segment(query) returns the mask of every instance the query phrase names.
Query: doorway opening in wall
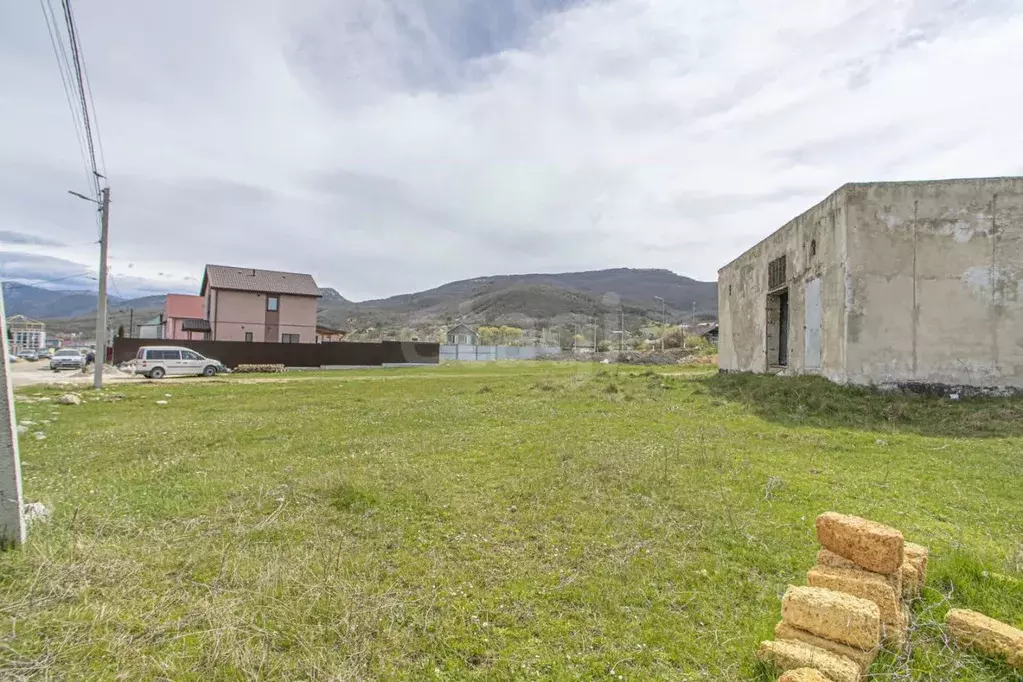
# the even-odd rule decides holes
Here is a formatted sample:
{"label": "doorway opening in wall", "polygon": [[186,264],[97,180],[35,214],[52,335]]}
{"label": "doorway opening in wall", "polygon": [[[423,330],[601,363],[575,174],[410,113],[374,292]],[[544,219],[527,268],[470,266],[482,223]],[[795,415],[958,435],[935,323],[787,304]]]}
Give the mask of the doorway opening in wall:
{"label": "doorway opening in wall", "polygon": [[789,313],[789,294],[787,289],[768,293],[766,306],[767,318],[767,367],[784,367],[788,365]]}

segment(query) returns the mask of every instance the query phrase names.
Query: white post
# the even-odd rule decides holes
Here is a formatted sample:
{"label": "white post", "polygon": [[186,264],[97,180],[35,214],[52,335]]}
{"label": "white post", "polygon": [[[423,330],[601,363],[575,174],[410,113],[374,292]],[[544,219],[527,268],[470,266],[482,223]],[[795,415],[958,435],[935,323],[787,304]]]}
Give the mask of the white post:
{"label": "white post", "polygon": [[6,549],[24,543],[25,534],[18,439],[11,382],[8,363],[9,349],[7,330],[2,291],[0,291],[0,333],[2,340],[3,357],[2,362],[2,377],[3,385],[0,389],[0,459],[0,549]]}

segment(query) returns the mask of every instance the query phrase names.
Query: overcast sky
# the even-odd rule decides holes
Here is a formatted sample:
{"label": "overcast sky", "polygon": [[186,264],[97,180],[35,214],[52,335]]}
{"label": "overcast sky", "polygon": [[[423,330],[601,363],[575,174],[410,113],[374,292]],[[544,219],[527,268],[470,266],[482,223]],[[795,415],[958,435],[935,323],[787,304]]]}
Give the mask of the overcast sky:
{"label": "overcast sky", "polygon": [[[113,292],[197,290],[204,262],[308,272],[349,298],[362,299],[428,288],[450,280],[492,274],[656,266],[701,279],[714,279],[718,267],[847,181],[1023,174],[1023,0],[792,0],[788,2],[680,0],[175,0],[76,0],[76,14],[92,86],[113,200],[110,236]],[[39,3],[4,1],[0,24],[0,275],[28,282],[95,271],[97,226],[90,205],[65,193],[86,190],[86,175]],[[64,282],[94,286],[94,280],[71,278]]]}

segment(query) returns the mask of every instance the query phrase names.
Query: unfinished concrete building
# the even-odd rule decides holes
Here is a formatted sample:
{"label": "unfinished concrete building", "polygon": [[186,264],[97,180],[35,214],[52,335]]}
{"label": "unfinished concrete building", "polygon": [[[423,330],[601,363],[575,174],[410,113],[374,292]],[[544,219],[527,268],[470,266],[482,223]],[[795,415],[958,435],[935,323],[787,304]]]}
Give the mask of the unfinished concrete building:
{"label": "unfinished concrete building", "polygon": [[721,370],[821,375],[837,382],[867,385],[971,386],[1023,388],[1023,178],[986,178],[957,180],[848,184],[719,270],[719,354]]}

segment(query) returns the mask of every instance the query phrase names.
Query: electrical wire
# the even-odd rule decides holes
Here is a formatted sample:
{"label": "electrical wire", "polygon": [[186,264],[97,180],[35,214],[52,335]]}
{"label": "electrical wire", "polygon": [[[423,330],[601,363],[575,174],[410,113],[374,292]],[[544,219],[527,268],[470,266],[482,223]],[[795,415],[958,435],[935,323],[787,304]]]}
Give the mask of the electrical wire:
{"label": "electrical wire", "polygon": [[73,103],[71,89],[71,68],[53,8],[50,0],[40,0],[40,5],[42,9],[53,51],[58,67],[67,104],[74,124],[76,137],[88,184],[91,188],[93,185],[93,177],[89,168],[86,145],[84,140],[80,118]]}
{"label": "electrical wire", "polygon": [[[85,59],[84,52],[77,35],[77,30],[75,27],[75,45],[81,57],[81,62],[84,90],[88,100],[88,104],[91,111],[91,118],[93,126],[95,129],[95,137],[99,154],[100,168],[103,170],[102,175],[106,177],[105,157],[98,117],[94,101],[88,74],[87,63]],[[74,15],[70,4],[70,0],[67,0],[68,6],[68,11],[73,20]]]}
{"label": "electrical wire", "polygon": [[98,199],[100,193],[99,172],[97,167],[95,146],[92,131],[83,73],[81,51],[79,45],[79,39],[74,21],[70,0],[61,0],[66,25],[71,57],[74,67],[74,81],[77,87],[77,93],[80,105],[90,165],[94,178],[91,184]]}
{"label": "electrical wire", "polygon": [[120,299],[124,298],[119,291],[114,278],[113,274],[108,274],[108,279],[114,290],[116,295]]}
{"label": "electrical wire", "polygon": [[24,287],[28,288],[35,287],[42,284],[47,284],[54,283],[76,278],[83,278],[95,280],[97,278],[88,272],[77,274],[57,278],[25,283],[11,280],[3,280],[3,284],[13,287]]}

